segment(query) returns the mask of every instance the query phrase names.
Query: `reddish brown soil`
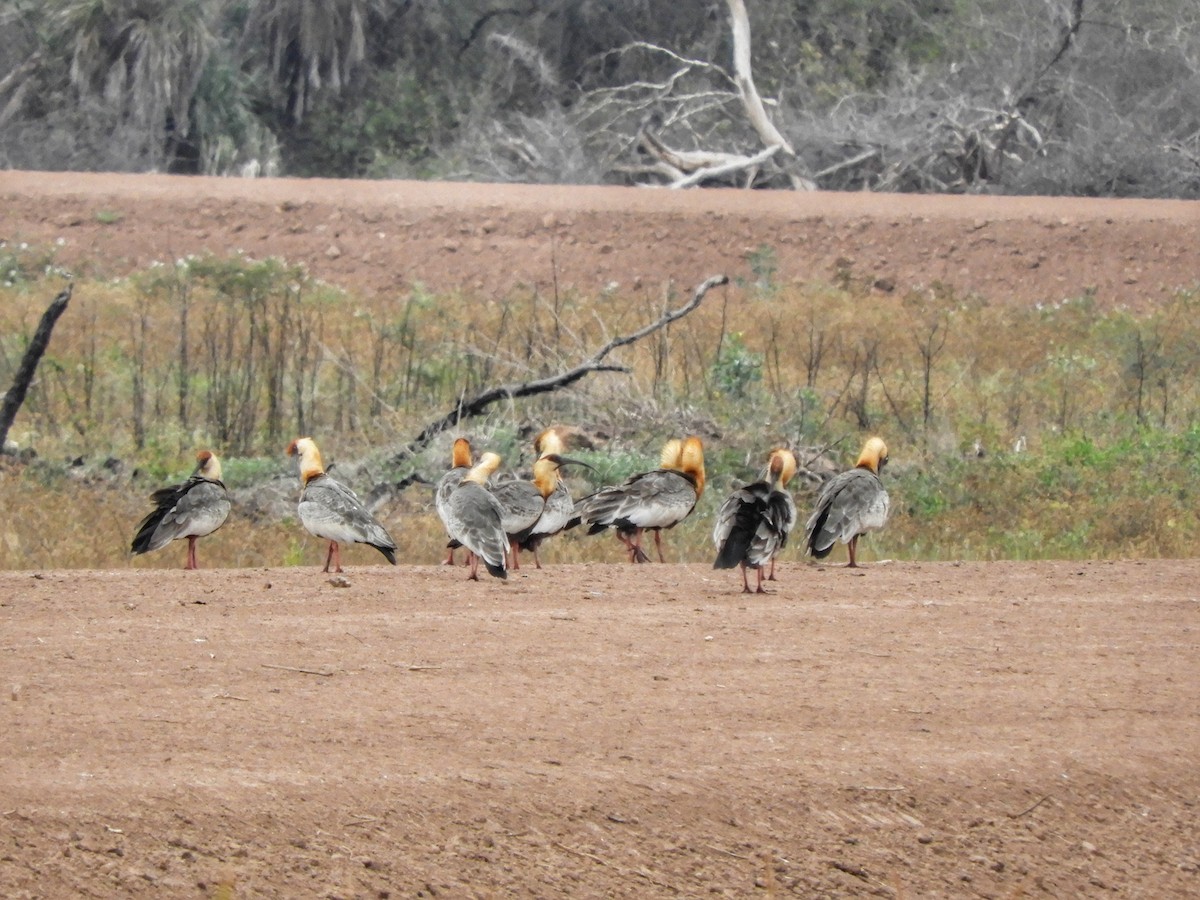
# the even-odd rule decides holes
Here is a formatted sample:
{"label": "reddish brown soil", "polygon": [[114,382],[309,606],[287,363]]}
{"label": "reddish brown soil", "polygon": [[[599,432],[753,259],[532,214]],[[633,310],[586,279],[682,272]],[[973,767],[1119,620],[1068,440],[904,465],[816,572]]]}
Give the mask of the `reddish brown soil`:
{"label": "reddish brown soil", "polygon": [[[460,568],[352,566],[342,587],[313,569],[0,572],[0,896],[59,897],[1191,897],[1200,893],[1200,598],[1196,563],[877,564],[860,571],[784,563],[776,594],[742,596],[737,575],[699,565],[554,565],[550,546],[547,569],[472,584]],[[1200,204],[808,195],[41,175],[0,172],[0,239],[55,243],[64,265],[112,274],[181,254],[234,249],[304,261],[315,274],[367,291],[398,291],[417,280],[437,289],[500,291],[558,280],[592,293],[611,280],[657,292],[667,277],[688,286],[715,272],[748,277],[747,253],[773,246],[781,277],[828,281],[839,266],[903,289],[937,280],[999,299],[1054,300],[1092,286],[1100,303],[1145,305],[1200,276]]]}
{"label": "reddish brown soil", "polygon": [[277,256],[306,264],[314,275],[368,292],[394,293],[420,283],[436,290],[502,293],[521,287],[576,287],[592,296],[611,282],[657,295],[666,279],[687,290],[715,272],[751,279],[750,256],[770,247],[779,279],[830,282],[840,274],[900,291],[938,282],[994,300],[1053,302],[1091,290],[1100,304],[1148,305],[1178,287],[1200,284],[1200,203],[1192,201],[1113,201],[1059,198],[932,197],[895,195],[634,189],[440,183],[259,180],[0,172],[0,238],[46,244],[62,240],[57,259],[68,265],[113,274],[192,253],[242,251],[256,257]]}
{"label": "reddish brown soil", "polygon": [[736,574],[697,565],[575,565],[520,572],[507,582],[467,583],[461,568],[353,566],[340,588],[315,569],[0,573],[0,673],[4,707],[0,746],[0,884],[6,897],[1041,897],[1189,897],[1200,891],[1197,748],[1200,742],[1200,611],[1192,562],[1067,564],[877,564],[862,571],[784,564],[777,594],[742,596]]}

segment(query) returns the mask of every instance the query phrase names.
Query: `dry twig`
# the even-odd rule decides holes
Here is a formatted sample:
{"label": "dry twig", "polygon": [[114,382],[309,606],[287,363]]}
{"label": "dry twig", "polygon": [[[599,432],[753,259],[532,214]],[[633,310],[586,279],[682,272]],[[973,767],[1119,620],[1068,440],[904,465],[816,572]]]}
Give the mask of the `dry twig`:
{"label": "dry twig", "polygon": [[1029,807],[1020,812],[1013,814],[1009,814],[1010,818],[1015,819],[1020,818],[1032,812],[1044,803],[1050,799],[1050,795],[1044,795]]}
{"label": "dry twig", "polygon": [[260,665],[265,668],[287,671],[324,677],[330,677],[335,673],[327,671],[273,664],[264,664]]}

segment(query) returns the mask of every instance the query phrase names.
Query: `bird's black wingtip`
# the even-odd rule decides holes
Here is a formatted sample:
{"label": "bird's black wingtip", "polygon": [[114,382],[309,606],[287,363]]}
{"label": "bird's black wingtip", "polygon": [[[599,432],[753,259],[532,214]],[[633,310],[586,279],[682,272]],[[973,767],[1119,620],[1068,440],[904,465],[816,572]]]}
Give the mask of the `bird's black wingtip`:
{"label": "bird's black wingtip", "polygon": [[713,565],[713,569],[732,569],[739,565],[746,557],[750,543],[744,534],[733,532],[721,547]]}
{"label": "bird's black wingtip", "polygon": [[822,549],[819,549],[811,545],[807,548],[810,555],[814,558],[819,560],[827,557],[831,553],[833,544]]}
{"label": "bird's black wingtip", "polygon": [[132,554],[142,554],[150,551],[155,531],[161,522],[167,510],[160,507],[149,514],[140,522],[130,547]]}

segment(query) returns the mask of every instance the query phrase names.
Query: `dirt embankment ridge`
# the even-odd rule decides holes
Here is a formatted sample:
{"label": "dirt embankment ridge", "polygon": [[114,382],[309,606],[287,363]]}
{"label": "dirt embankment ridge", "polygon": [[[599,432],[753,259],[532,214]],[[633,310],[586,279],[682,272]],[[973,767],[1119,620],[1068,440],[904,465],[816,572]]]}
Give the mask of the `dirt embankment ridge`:
{"label": "dirt embankment ridge", "polygon": [[367,293],[403,292],[418,282],[435,291],[467,291],[496,296],[516,289],[553,290],[554,283],[592,294],[611,284],[657,296],[668,280],[685,290],[717,271],[752,280],[754,260],[773,268],[777,279],[828,283],[844,275],[887,290],[906,291],[936,282],[998,302],[1053,302],[1091,292],[1099,304],[1145,308],[1170,292],[1200,283],[1200,202],[1186,201],[722,191],[679,191],[606,187],[272,179],[252,180],[161,176],[4,172],[0,173],[1,239],[54,244],[63,263],[119,275],[152,262],[205,252],[277,256],[304,264],[317,276]]}

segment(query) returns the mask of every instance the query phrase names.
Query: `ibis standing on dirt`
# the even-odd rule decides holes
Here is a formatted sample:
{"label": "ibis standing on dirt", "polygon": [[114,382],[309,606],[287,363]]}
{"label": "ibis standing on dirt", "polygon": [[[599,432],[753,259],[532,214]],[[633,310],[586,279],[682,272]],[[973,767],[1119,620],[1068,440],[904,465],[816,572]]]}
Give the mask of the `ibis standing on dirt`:
{"label": "ibis standing on dirt", "polygon": [[798,468],[794,454],[788,449],[773,449],[769,455],[764,478],[732,492],[719,509],[713,533],[713,539],[718,552],[713,568],[726,569],[741,566],[745,593],[751,593],[746,568],[756,569],[757,593],[766,593],[763,584],[763,567],[770,564],[773,570],[775,556],[785,545],[797,519],[796,505],[785,487]]}
{"label": "ibis standing on dirt", "polygon": [[568,491],[561,481],[560,471],[563,466],[572,464],[587,465],[581,461],[560,455],[561,441],[552,430],[540,434],[535,441],[535,449],[539,454],[533,465],[533,479],[504,481],[494,486],[491,491],[499,501],[504,512],[502,523],[510,544],[510,569],[519,571],[519,554],[521,549],[532,549],[537,569],[541,567],[536,548],[545,538],[563,529],[573,514],[574,506]]}
{"label": "ibis standing on dirt", "polygon": [[541,432],[534,440],[534,447],[539,459],[546,457],[558,459],[558,464],[552,473],[545,476],[553,479],[553,489],[544,498],[544,508],[538,520],[526,530],[515,535],[519,549],[533,553],[536,568],[541,568],[538,549],[544,541],[566,529],[574,514],[575,505],[568,488],[562,478],[561,471],[563,463],[583,465],[592,468],[587,463],[562,456],[563,442],[556,429],[552,427]]}
{"label": "ibis standing on dirt", "polygon": [[[466,438],[460,437],[454,441],[452,448],[451,467],[437,482],[434,495],[436,512],[445,527],[447,523],[449,498],[472,466],[472,450],[469,442]],[[454,551],[458,545],[452,538],[447,548],[447,556],[443,564],[452,566],[454,562]]]}
{"label": "ibis standing on dirt", "polygon": [[665,562],[661,542],[661,530],[675,526],[693,511],[704,490],[705,476],[702,439],[691,435],[681,442],[677,438],[668,441],[661,452],[659,468],[632,476],[620,485],[608,486],[576,503],[576,520],[588,528],[588,534],[595,534],[612,526],[625,547],[631,562],[648,562],[649,558],[641,546],[644,530],[653,531],[660,562]]}
{"label": "ibis standing on dirt", "polygon": [[396,544],[384,528],[365,507],[353,491],[326,474],[318,447],[310,437],[294,439],[287,447],[287,455],[298,457],[300,477],[302,488],[298,504],[298,513],[302,524],[312,535],[330,542],[323,572],[335,571],[339,574],[343,571],[340,560],[340,543],[364,543],[377,549],[392,565],[396,564]]}
{"label": "ibis standing on dirt", "polygon": [[507,579],[506,557],[509,545],[508,536],[502,525],[504,511],[499,501],[486,487],[488,480],[500,465],[502,459],[495,453],[485,452],[475,466],[471,468],[449,497],[445,524],[452,539],[468,549],[470,566],[469,579],[478,581],[478,565],[481,558],[491,576]]}
{"label": "ibis standing on dirt", "polygon": [[880,479],[880,474],[888,460],[888,450],[883,440],[872,436],[866,442],[854,468],[833,477],[821,487],[815,508],[806,524],[806,550],[819,560],[825,558],[837,541],[847,544],[849,559],[846,567],[857,568],[856,546],[861,534],[884,527],[889,513],[889,496]]}
{"label": "ibis standing on dirt", "polygon": [[207,449],[197,453],[197,465],[192,475],[183,483],[156,490],[150,497],[156,508],[139,523],[131,548],[134,555],[160,549],[176,539],[188,539],[188,548],[185,569],[199,569],[196,551],[196,539],[212,533],[224,523],[230,510],[230,501],[222,477],[221,465],[217,456]]}

